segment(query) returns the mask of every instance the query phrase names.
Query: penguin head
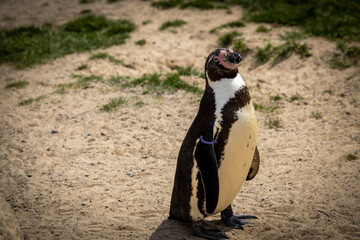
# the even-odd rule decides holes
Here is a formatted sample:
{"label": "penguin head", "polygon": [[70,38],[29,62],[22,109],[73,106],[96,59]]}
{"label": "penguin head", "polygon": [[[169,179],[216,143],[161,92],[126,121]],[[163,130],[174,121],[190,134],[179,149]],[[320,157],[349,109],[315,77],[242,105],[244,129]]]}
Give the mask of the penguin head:
{"label": "penguin head", "polygon": [[236,76],[238,72],[237,65],[241,62],[242,58],[239,53],[235,52],[231,49],[225,48],[217,49],[210,53],[206,60],[205,65],[205,71],[206,75],[210,78],[209,80],[213,81],[217,81],[223,78],[232,78]]}

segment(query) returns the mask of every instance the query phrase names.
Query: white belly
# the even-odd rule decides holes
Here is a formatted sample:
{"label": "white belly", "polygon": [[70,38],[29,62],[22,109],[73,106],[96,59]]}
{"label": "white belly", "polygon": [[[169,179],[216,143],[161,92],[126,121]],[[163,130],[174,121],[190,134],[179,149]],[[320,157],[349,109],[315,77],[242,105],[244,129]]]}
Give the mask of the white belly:
{"label": "white belly", "polygon": [[257,140],[257,121],[255,111],[251,102],[249,104],[237,112],[238,120],[232,124],[227,143],[224,149],[224,153],[218,173],[219,177],[219,198],[217,207],[214,213],[215,214],[220,212],[229,206],[241,188],[245,181],[253,158]]}

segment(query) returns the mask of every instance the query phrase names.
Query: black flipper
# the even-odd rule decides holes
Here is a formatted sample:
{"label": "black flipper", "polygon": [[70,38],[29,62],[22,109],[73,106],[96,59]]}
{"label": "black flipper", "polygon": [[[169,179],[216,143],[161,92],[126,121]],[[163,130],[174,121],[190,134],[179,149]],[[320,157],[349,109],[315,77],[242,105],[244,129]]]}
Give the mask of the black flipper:
{"label": "black flipper", "polygon": [[200,139],[196,147],[195,154],[195,158],[199,168],[201,175],[205,191],[206,203],[206,211],[209,215],[215,211],[218,202],[219,188],[219,183],[217,162],[214,148],[214,144],[210,144],[210,142],[213,142],[213,127],[212,125],[208,127],[206,132],[202,136],[203,140],[208,143],[204,143]]}
{"label": "black flipper", "polygon": [[260,157],[259,152],[257,147],[255,147],[255,150],[252,162],[247,176],[246,181],[252,180],[256,175],[259,169],[260,163]]}

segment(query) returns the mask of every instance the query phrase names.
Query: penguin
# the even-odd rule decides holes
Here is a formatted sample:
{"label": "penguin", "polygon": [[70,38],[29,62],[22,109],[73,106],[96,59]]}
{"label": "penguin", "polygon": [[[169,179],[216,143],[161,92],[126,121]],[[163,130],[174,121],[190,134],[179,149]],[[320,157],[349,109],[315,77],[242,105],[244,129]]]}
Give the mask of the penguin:
{"label": "penguin", "polygon": [[259,170],[260,162],[260,156],[257,147],[257,119],[248,89],[237,68],[242,59],[239,53],[227,48],[219,48],[210,53],[205,62],[205,91],[200,102],[198,112],[183,141],[179,151],[171,200],[169,218],[192,222],[193,234],[199,237],[207,239],[214,239],[229,238],[218,229],[206,229],[203,220],[206,216],[213,215],[220,213],[222,221],[226,226],[243,230],[244,224],[252,224],[246,219],[256,219],[256,216],[248,215],[233,215],[231,204],[246,180],[252,180]]}

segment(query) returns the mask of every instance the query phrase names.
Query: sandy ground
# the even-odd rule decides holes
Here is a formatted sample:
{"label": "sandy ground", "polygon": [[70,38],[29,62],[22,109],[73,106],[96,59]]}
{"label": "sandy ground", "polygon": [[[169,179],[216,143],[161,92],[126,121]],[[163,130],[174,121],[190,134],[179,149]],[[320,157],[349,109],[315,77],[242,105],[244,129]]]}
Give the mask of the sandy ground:
{"label": "sandy ground", "polygon": [[[232,8],[232,14],[227,14],[225,10],[202,11],[194,9],[184,10],[173,9],[164,11],[150,7],[150,3],[142,1],[123,1],[112,4],[100,1],[90,4],[79,4],[75,1],[0,1],[0,26],[8,28],[29,24],[40,25],[51,21],[55,26],[80,16],[81,9],[90,9],[97,14],[103,14],[112,19],[124,18],[133,21],[137,27],[125,44],[101,50],[136,67],[136,70],[113,64],[105,60],[87,61],[91,53],[73,54],[49,63],[18,71],[7,65],[0,65],[0,195],[10,204],[25,239],[195,239],[186,223],[167,220],[177,155],[183,138],[197,111],[200,96],[181,91],[161,96],[145,95],[141,87],[123,89],[111,87],[102,83],[93,83],[90,88],[69,90],[66,94],[53,94],[57,84],[73,82],[72,74],[111,76],[120,75],[136,77],[155,72],[169,73],[172,66],[187,66],[192,64],[202,70],[206,56],[216,47],[218,35],[232,30],[226,29],[210,35],[209,30],[224,23],[242,18],[242,10],[238,7]],[[258,145],[261,156],[261,168],[256,178],[246,184],[233,202],[234,212],[258,215],[255,227],[247,227],[244,231],[230,229],[221,224],[219,215],[208,218],[210,224],[217,225],[233,239],[360,239],[360,197],[359,160],[346,160],[348,154],[360,155],[359,67],[355,66],[342,71],[329,69],[327,62],[335,51],[335,44],[323,38],[312,37],[305,40],[311,49],[312,57],[301,60],[296,54],[274,66],[269,63],[259,66],[255,65],[254,52],[247,56],[239,66],[239,70],[250,89],[254,101],[265,106],[280,106],[279,110],[272,113],[257,112],[259,127]],[[250,23],[237,30],[243,33],[242,39],[250,48],[263,47],[269,42],[276,45],[281,42],[277,34],[295,29],[265,25],[272,30],[268,33],[255,33],[258,25]],[[124,96],[128,101],[117,110],[109,113],[98,110],[112,97]],[[164,21],[182,19],[189,22],[175,32],[157,30]],[[4,89],[9,82],[27,80],[29,85],[22,89]],[[27,106],[19,106],[20,100],[46,95],[45,99]],[[275,130],[264,124],[270,119],[281,119],[282,127]],[[191,77],[184,79],[203,88],[203,79]],[[285,100],[296,94],[303,96],[305,100],[290,102]],[[89,69],[76,72],[76,66],[88,63]],[[322,113],[322,119],[311,118],[312,111]],[[147,45],[138,46],[133,42],[146,38]],[[269,98],[278,94],[284,99],[276,102]],[[137,106],[138,101],[144,101],[144,106]],[[146,20],[151,20],[150,24],[142,25]],[[323,92],[331,89],[332,94]],[[59,132],[52,135],[52,129]]]}

